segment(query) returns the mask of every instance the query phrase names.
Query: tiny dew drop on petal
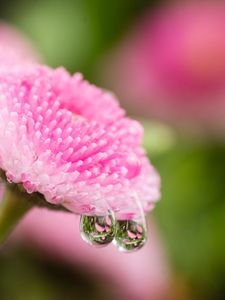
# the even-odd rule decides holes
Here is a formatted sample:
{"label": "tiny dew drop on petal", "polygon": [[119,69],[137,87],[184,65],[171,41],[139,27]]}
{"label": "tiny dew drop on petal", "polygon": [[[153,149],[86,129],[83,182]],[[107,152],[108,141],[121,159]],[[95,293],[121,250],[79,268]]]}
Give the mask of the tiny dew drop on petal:
{"label": "tiny dew drop on petal", "polygon": [[130,155],[126,158],[125,163],[125,168],[126,166],[128,173],[127,171],[126,177],[130,179],[134,178],[135,177],[140,174],[141,168],[141,164],[139,159],[134,155]]}
{"label": "tiny dew drop on petal", "polygon": [[96,246],[106,246],[113,241],[115,234],[115,219],[113,213],[110,211],[108,215],[104,216],[87,216],[83,215],[81,216],[80,225],[80,230],[82,239],[89,244]]}

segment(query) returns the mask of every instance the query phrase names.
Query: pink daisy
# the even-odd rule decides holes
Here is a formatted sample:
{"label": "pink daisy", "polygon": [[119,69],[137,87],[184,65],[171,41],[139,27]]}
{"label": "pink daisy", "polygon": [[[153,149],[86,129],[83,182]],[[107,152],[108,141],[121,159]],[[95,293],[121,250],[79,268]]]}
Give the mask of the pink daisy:
{"label": "pink daisy", "polygon": [[[83,233],[83,238],[89,242],[97,244],[106,244],[112,241],[116,232],[121,233],[119,243],[122,239],[122,245],[117,245],[123,250],[125,242],[129,239],[132,243],[128,250],[142,246],[145,240],[145,228],[132,221],[137,220],[144,224],[143,213],[153,208],[155,202],[159,197],[159,176],[149,162],[141,145],[143,133],[143,129],[139,123],[126,117],[124,110],[120,108],[117,100],[112,94],[105,92],[83,80],[82,75],[78,74],[71,76],[62,68],[54,70],[45,66],[27,64],[26,66],[16,65],[9,68],[4,66],[0,71],[0,167],[9,182],[18,184],[34,198],[46,200],[51,204],[63,206],[74,213],[89,216],[81,218],[81,229]],[[115,223],[114,213],[118,221],[122,219],[123,223]],[[100,232],[103,236],[97,241]]]}

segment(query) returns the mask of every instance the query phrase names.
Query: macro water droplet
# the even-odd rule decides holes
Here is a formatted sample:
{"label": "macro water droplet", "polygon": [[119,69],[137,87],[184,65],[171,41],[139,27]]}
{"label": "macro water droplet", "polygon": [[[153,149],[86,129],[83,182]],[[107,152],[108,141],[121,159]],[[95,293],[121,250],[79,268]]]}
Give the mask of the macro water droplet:
{"label": "macro water droplet", "polygon": [[139,222],[135,220],[118,220],[116,223],[116,233],[115,238],[113,243],[115,244],[120,251],[126,252],[130,252],[135,251],[143,247],[144,246],[147,239],[147,231],[146,227],[145,222]]}
{"label": "macro water droplet", "polygon": [[109,214],[105,216],[87,216],[83,215],[81,216],[80,225],[80,230],[82,239],[88,243],[92,245],[99,246],[105,246],[112,242],[114,238],[115,234],[115,220],[114,216],[112,212],[109,212]]}
{"label": "macro water droplet", "polygon": [[139,159],[136,156],[132,155],[128,155],[128,156],[125,160],[125,166],[127,170],[127,172],[126,177],[130,179],[134,178],[135,177],[140,174],[141,168],[141,163]]}

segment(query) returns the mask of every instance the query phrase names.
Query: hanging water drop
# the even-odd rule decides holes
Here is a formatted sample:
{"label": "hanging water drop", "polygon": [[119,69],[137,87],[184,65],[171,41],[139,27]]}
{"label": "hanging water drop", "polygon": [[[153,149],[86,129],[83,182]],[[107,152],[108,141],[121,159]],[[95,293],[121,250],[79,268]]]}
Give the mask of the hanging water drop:
{"label": "hanging water drop", "polygon": [[146,231],[147,233],[145,222],[142,223],[134,220],[118,220],[116,223],[116,235],[113,243],[115,244],[120,251],[126,252],[130,252],[135,251],[143,247],[147,239],[147,236]]}
{"label": "hanging water drop", "polygon": [[81,217],[80,226],[81,236],[83,240],[92,245],[99,246],[106,246],[113,241],[115,234],[115,220],[114,216],[112,212],[109,212],[109,214],[105,216],[88,216],[82,215]]}

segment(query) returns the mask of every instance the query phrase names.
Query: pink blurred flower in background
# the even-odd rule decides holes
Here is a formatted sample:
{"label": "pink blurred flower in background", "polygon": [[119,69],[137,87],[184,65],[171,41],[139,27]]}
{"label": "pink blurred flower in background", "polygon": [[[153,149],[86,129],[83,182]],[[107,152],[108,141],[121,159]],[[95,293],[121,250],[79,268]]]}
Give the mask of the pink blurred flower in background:
{"label": "pink blurred flower in background", "polygon": [[119,299],[162,300],[170,299],[168,296],[171,282],[169,268],[162,244],[159,238],[155,225],[151,222],[149,241],[143,249],[137,252],[126,255],[117,251],[112,245],[102,249],[92,248],[81,240],[79,229],[79,218],[71,214],[60,212],[55,212],[42,209],[33,209],[22,221],[12,237],[14,241],[26,243],[30,247],[38,248],[51,259],[60,260],[75,266],[82,266],[93,272],[97,276],[104,276],[110,280],[112,289]]}
{"label": "pink blurred flower in background", "polygon": [[112,53],[107,62],[103,77],[103,81],[119,95],[121,99],[125,100],[128,108],[134,114],[141,114],[148,117],[153,117],[188,126],[197,125],[206,126],[207,129],[220,126],[224,129],[225,121],[225,23],[225,3],[220,1],[191,1],[175,4],[171,4],[152,13],[152,11],[143,16],[133,30],[117,49],[116,54]]}
{"label": "pink blurred flower in background", "polygon": [[32,45],[28,39],[20,32],[13,27],[3,22],[0,22],[0,62],[1,68],[3,65],[12,66],[18,64],[26,64],[39,61],[41,60],[40,56],[34,49]]}

